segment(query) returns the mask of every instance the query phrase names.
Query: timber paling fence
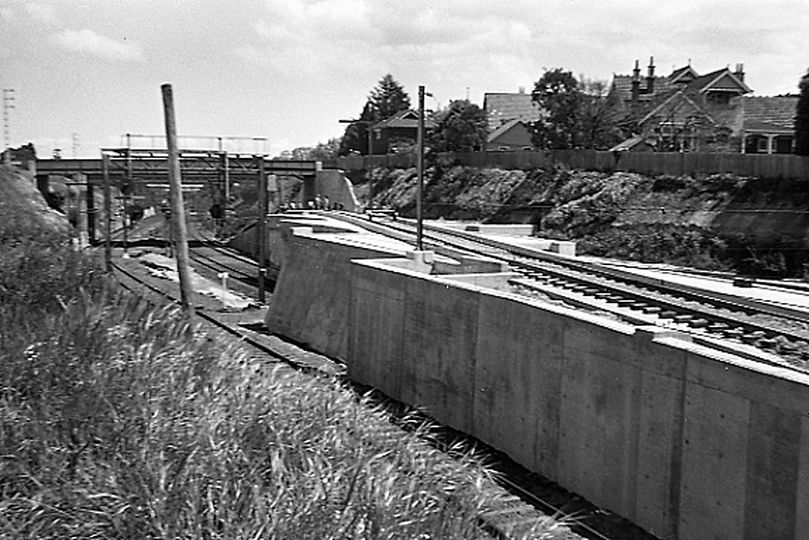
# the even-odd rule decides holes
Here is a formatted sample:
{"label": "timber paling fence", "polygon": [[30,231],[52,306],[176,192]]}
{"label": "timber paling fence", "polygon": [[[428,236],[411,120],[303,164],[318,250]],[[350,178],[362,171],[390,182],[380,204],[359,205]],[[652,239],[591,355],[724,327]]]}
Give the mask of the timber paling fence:
{"label": "timber paling fence", "polygon": [[[480,167],[494,167],[526,170],[551,167],[557,164],[565,165],[571,168],[607,172],[620,171],[633,172],[650,175],[688,175],[729,173],[733,175],[778,179],[809,179],[809,157],[785,154],[688,153],[640,152],[636,153],[628,152],[616,153],[605,151],[583,150],[567,150],[563,151],[529,151],[507,152],[449,153],[440,155],[463,166]],[[368,169],[377,167],[406,168],[416,167],[416,154],[393,154],[374,156],[348,156],[339,158],[328,164],[347,171]]]}

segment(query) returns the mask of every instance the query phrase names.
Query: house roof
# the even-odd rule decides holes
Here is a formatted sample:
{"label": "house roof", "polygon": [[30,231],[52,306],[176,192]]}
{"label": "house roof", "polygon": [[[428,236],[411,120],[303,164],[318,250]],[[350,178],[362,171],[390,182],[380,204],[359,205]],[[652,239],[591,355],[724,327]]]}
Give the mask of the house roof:
{"label": "house roof", "polygon": [[[647,78],[642,76],[640,81],[641,93],[639,96],[639,101],[650,101],[654,96],[658,96],[669,92],[672,86],[668,77],[662,76],[655,76],[654,81],[654,92],[650,94],[643,92],[647,87]],[[613,90],[623,102],[631,100],[632,94],[632,75],[613,75]]]}
{"label": "house roof", "polygon": [[517,93],[488,93],[484,94],[484,109],[487,116],[488,126],[490,131],[496,130],[503,124],[516,119],[532,122],[539,120],[541,113],[539,108],[533,100],[531,95],[523,92]]}
{"label": "house roof", "polygon": [[527,128],[529,128],[529,122],[518,118],[506,122],[501,125],[487,136],[487,142],[490,143],[494,141],[518,125],[521,124]]}
{"label": "house roof", "polygon": [[744,131],[772,131],[793,132],[797,105],[800,96],[792,95],[786,96],[762,97],[747,97],[743,100],[744,114]]}
{"label": "house roof", "polygon": [[667,109],[673,112],[677,112],[678,103],[676,102],[684,103],[690,106],[691,110],[695,111],[707,118],[711,123],[716,124],[716,120],[701,107],[696,103],[681,89],[681,90],[673,94],[647,114],[640,122],[640,124],[644,124],[651,118]]}
{"label": "house roof", "polygon": [[646,144],[653,147],[653,143],[646,140],[646,138],[642,135],[634,135],[609,149],[609,152],[622,152],[629,151],[633,148],[641,144]]}
{"label": "house roof", "polygon": [[669,82],[673,84],[679,82],[683,82],[687,83],[696,78],[699,77],[698,73],[689,65],[674,70],[668,77]]}
{"label": "house roof", "polygon": [[[409,109],[398,112],[392,116],[373,125],[372,129],[376,131],[384,129],[399,128],[407,128],[418,129],[418,115],[417,111]],[[432,120],[426,117],[424,119],[425,128],[431,128],[435,125]]]}
{"label": "house roof", "polygon": [[[681,87],[684,82],[689,91],[705,92],[712,91],[726,91],[744,94],[752,91],[746,84],[727,68],[720,69],[701,76],[689,65],[675,70],[668,76],[654,76],[654,93],[647,93],[648,84],[646,76],[640,76],[640,93],[637,101],[647,103],[658,100],[663,96],[667,95]],[[612,89],[622,101],[627,102],[632,99],[632,75],[613,75]]]}
{"label": "house roof", "polygon": [[688,90],[697,91],[703,93],[710,91],[728,91],[743,94],[753,92],[750,88],[727,68],[724,68],[698,77],[691,81],[687,86]]}

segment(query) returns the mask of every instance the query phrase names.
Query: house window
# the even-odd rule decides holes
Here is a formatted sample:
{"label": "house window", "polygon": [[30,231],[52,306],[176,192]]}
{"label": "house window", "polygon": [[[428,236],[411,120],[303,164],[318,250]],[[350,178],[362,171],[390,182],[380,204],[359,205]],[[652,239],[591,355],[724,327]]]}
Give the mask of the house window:
{"label": "house window", "polygon": [[763,137],[759,137],[757,143],[757,152],[760,153],[767,153],[768,147],[768,142],[767,138]]}
{"label": "house window", "polygon": [[707,99],[709,103],[717,105],[728,105],[730,102],[730,94],[723,92],[715,92],[708,94]]}

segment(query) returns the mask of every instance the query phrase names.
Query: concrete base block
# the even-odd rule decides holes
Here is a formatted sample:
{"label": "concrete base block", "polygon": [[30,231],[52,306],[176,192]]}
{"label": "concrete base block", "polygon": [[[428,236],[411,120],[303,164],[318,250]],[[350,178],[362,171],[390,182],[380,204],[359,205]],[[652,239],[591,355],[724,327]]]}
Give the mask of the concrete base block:
{"label": "concrete base block", "polygon": [[405,254],[408,260],[412,261],[413,265],[410,269],[416,272],[429,274],[432,273],[435,257],[435,252],[431,251],[417,251],[409,251]]}

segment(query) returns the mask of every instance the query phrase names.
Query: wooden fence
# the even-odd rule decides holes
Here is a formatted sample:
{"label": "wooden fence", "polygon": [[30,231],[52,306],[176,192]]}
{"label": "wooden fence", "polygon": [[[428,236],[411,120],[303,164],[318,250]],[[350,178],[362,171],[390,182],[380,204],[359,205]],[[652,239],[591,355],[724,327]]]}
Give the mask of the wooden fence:
{"label": "wooden fence", "polygon": [[[507,169],[524,169],[544,168],[561,164],[577,169],[601,171],[625,171],[653,175],[686,175],[728,173],[738,175],[764,178],[809,179],[809,157],[785,154],[681,153],[634,153],[630,152],[616,153],[588,150],[560,151],[485,152],[458,154],[442,154],[447,158],[453,159],[460,165],[476,167],[497,167]],[[416,166],[416,154],[395,154],[375,156],[352,156],[342,157],[329,164],[348,171],[369,169],[375,167],[408,168]]]}

